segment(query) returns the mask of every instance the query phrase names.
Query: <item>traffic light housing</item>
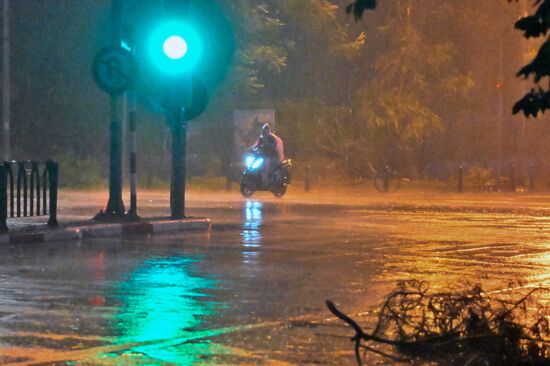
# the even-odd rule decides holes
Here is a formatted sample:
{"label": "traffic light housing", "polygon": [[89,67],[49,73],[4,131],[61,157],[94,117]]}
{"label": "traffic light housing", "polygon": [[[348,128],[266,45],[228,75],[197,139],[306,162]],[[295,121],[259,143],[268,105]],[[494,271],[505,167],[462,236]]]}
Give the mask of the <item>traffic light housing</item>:
{"label": "traffic light housing", "polygon": [[182,21],[168,21],[159,25],[152,33],[149,40],[148,49],[150,59],[154,67],[160,72],[168,76],[176,76],[190,73],[200,62],[203,51],[203,45],[200,36],[193,26]]}

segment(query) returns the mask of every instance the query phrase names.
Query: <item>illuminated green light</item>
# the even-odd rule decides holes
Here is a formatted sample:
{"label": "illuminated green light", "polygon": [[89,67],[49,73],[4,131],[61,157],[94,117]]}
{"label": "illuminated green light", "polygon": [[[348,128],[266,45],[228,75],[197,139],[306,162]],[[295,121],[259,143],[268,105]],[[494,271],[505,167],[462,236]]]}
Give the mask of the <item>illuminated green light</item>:
{"label": "illuminated green light", "polygon": [[188,46],[186,41],[180,36],[174,35],[176,36],[171,36],[167,38],[163,45],[163,50],[166,55],[172,59],[180,59],[185,56],[188,50]]}
{"label": "illuminated green light", "polygon": [[206,318],[214,316],[222,303],[215,302],[209,294],[210,290],[216,288],[217,284],[215,280],[198,276],[195,266],[196,259],[177,256],[146,260],[119,285],[115,297],[119,305],[119,312],[112,322],[115,334],[114,343],[123,346],[124,352],[117,351],[101,353],[98,358],[110,358],[110,364],[117,365],[123,364],[174,365],[193,365],[202,364],[205,356],[228,354],[232,351],[220,345],[213,344],[208,338],[235,331],[232,327],[213,329],[202,325]]}
{"label": "illuminated green light", "polygon": [[196,30],[188,24],[180,21],[171,21],[163,23],[153,31],[149,40],[148,50],[150,60],[153,66],[163,73],[171,75],[175,75],[187,73],[192,71],[201,59],[203,48],[202,42]]}

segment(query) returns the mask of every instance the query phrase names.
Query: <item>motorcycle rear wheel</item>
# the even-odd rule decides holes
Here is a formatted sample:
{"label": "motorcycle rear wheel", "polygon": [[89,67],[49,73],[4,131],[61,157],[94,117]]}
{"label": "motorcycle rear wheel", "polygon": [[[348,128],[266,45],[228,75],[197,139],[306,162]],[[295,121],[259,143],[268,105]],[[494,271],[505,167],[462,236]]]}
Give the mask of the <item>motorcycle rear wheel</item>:
{"label": "motorcycle rear wheel", "polygon": [[280,198],[284,196],[286,192],[287,188],[287,186],[288,185],[284,184],[282,186],[272,189],[271,191],[275,197]]}

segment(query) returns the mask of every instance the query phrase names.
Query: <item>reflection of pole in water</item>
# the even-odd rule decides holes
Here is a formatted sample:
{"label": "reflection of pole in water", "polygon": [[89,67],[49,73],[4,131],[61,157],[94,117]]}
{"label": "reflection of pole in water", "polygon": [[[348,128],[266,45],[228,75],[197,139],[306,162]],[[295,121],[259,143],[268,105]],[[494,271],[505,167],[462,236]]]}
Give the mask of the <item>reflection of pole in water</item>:
{"label": "reflection of pole in water", "polygon": [[241,235],[244,249],[243,254],[243,263],[252,263],[257,262],[256,257],[258,256],[261,243],[261,234],[260,230],[263,219],[263,203],[259,201],[247,201],[243,209],[243,230],[241,231]]}

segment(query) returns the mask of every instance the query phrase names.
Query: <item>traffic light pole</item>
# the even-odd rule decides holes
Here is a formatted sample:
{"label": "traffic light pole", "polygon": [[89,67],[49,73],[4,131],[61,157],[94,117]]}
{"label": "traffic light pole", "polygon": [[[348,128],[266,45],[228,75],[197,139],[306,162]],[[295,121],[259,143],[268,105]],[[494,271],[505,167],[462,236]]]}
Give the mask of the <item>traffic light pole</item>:
{"label": "traffic light pole", "polygon": [[171,218],[176,219],[180,219],[185,218],[185,191],[186,169],[186,163],[185,159],[186,151],[186,122],[183,116],[183,107],[172,105],[167,110],[167,121],[171,129],[172,141],[172,175],[170,195]]}
{"label": "traffic light pole", "polygon": [[[185,194],[186,172],[186,155],[187,129],[186,118],[192,118],[185,108],[191,108],[193,103],[192,78],[190,74],[180,77],[175,77],[165,85],[165,104],[167,121],[171,131],[172,142],[171,181],[170,198],[171,218],[176,219],[181,219],[185,218]],[[163,0],[164,7],[166,12],[172,14],[177,13],[183,18],[188,17],[189,5],[188,0]],[[175,54],[167,54],[165,49],[165,56],[173,60],[180,59],[187,53],[187,48],[180,54],[181,49],[177,49]],[[180,34],[176,37],[183,42],[185,42]]]}

